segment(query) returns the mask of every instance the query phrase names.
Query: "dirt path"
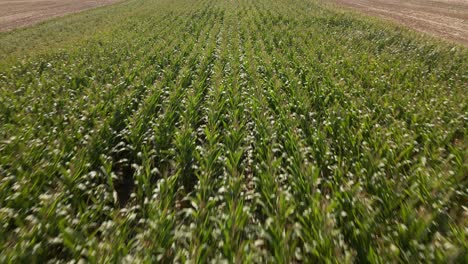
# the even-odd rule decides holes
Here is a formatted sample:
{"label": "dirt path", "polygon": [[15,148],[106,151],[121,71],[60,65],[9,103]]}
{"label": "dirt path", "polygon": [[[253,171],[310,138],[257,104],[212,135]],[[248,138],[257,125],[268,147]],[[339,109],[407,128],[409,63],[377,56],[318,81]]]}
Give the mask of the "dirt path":
{"label": "dirt path", "polygon": [[369,14],[375,15],[393,20],[408,26],[416,30],[445,38],[468,46],[468,0],[332,0],[339,4],[357,9]]}
{"label": "dirt path", "polygon": [[60,16],[65,14],[72,13],[90,8],[105,5],[118,1],[120,0],[0,0],[0,31],[7,31],[18,27],[30,25],[48,19],[48,18]]}

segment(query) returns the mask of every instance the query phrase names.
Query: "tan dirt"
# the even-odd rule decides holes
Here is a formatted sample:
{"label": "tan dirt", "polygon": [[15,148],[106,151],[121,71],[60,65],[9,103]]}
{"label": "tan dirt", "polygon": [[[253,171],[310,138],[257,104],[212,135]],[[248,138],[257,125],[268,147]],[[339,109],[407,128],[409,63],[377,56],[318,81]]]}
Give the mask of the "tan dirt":
{"label": "tan dirt", "polygon": [[43,21],[52,17],[58,17],[70,13],[74,13],[82,10],[109,4],[119,1],[120,0],[0,0],[0,31],[7,31],[19,27],[31,25]]}
{"label": "tan dirt", "polygon": [[460,43],[468,47],[468,0],[331,0],[341,5],[359,10],[368,14],[374,15],[395,21],[419,31]]}

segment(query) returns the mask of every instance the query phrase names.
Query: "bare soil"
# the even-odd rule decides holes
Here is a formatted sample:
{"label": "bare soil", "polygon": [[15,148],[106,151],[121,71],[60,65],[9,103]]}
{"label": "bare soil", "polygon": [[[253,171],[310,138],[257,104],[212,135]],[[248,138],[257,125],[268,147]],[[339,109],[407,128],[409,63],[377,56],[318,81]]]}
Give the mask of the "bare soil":
{"label": "bare soil", "polygon": [[445,38],[462,44],[468,47],[468,0],[332,0],[341,5],[353,8],[369,14],[389,19],[405,25],[418,31]]}
{"label": "bare soil", "polygon": [[15,28],[34,24],[52,17],[56,17],[90,8],[105,5],[119,1],[120,0],[0,0],[0,31],[7,31]]}

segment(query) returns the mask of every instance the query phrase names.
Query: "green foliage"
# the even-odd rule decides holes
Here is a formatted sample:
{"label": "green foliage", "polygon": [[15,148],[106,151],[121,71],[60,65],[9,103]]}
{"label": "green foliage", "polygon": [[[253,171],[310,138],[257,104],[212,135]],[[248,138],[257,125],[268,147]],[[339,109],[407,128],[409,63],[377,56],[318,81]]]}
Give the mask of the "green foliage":
{"label": "green foliage", "polygon": [[89,11],[0,35],[0,261],[9,263],[81,260],[92,262],[226,262],[329,263],[464,262],[467,258],[468,192],[467,140],[468,108],[467,104],[468,54],[466,49],[418,36],[400,28],[344,12],[316,1],[281,0],[237,1],[219,0],[131,0],[116,5]]}

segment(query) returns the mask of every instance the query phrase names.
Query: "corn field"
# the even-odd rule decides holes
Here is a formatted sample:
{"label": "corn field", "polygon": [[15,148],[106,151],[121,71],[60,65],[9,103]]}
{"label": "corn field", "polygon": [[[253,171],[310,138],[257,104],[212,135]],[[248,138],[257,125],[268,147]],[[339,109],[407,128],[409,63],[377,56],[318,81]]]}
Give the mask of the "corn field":
{"label": "corn field", "polygon": [[0,35],[0,263],[381,263],[462,263],[468,260],[468,99],[468,49],[442,42],[315,0],[131,0]]}

